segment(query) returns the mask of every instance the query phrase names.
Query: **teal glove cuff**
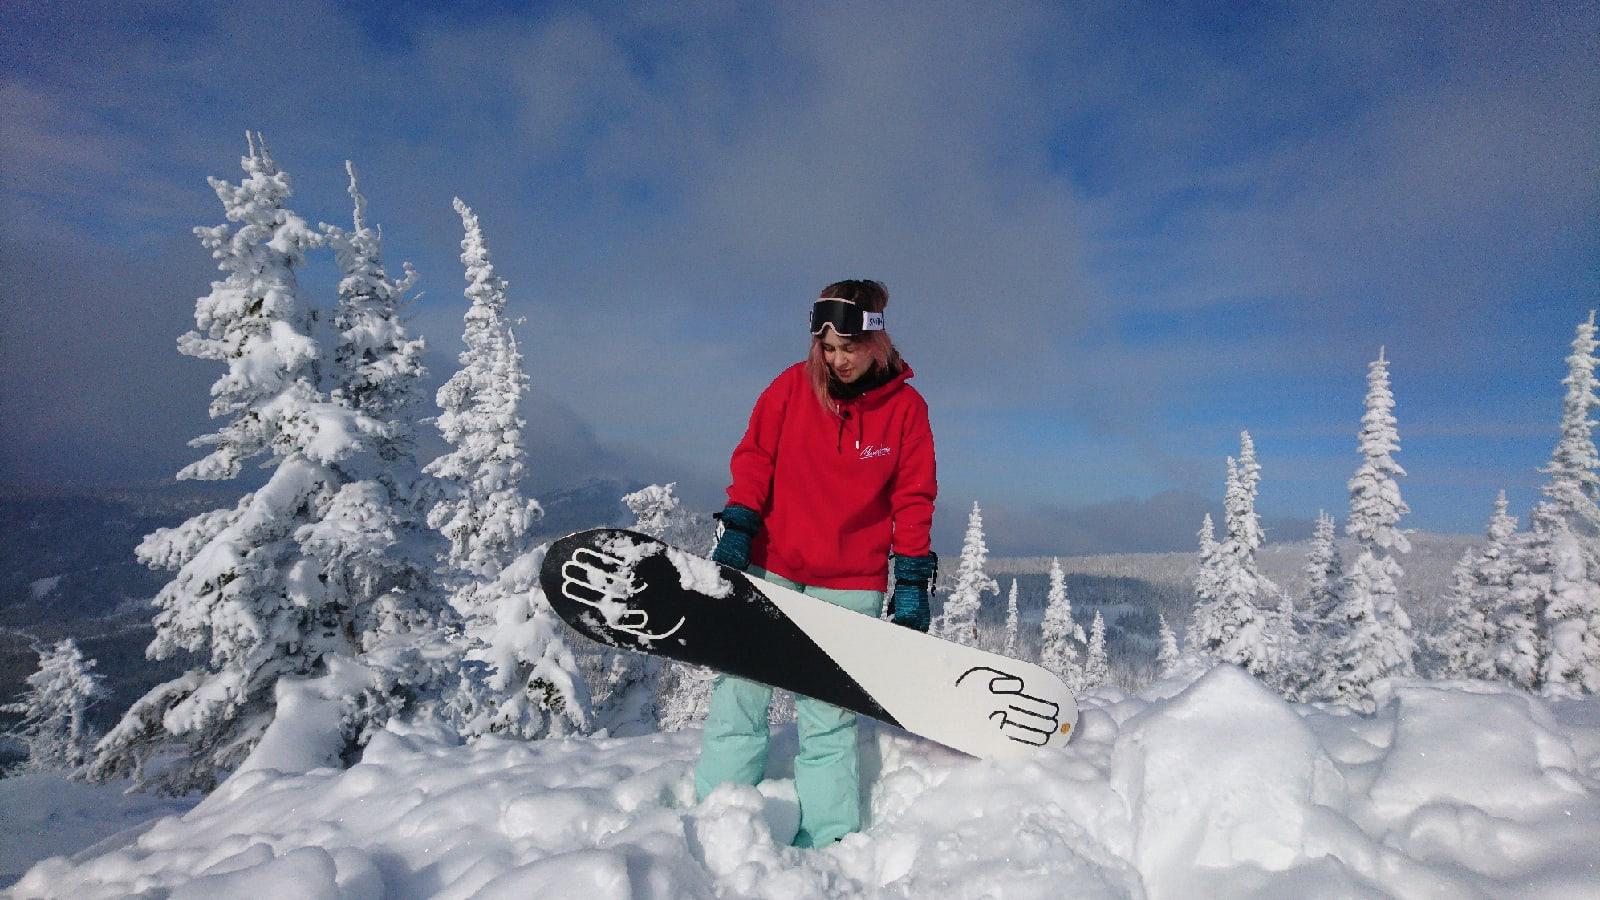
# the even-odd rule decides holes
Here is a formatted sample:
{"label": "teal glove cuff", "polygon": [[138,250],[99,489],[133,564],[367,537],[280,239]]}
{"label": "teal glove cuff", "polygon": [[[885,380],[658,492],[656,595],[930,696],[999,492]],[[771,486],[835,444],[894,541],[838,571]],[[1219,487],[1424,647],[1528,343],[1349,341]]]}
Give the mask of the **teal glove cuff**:
{"label": "teal glove cuff", "polygon": [[931,553],[926,556],[912,557],[897,556],[894,561],[895,585],[890,601],[890,619],[897,624],[924,632],[929,629],[931,616],[930,609],[930,593],[937,574],[937,555]]}
{"label": "teal glove cuff", "polygon": [[742,571],[748,568],[751,540],[761,527],[761,516],[753,510],[736,504],[728,504],[718,516],[724,527],[712,556],[714,561]]}
{"label": "teal glove cuff", "polygon": [[752,536],[758,532],[762,525],[760,514],[745,506],[729,503],[717,517],[723,524],[725,528],[740,531]]}
{"label": "teal glove cuff", "polygon": [[930,591],[937,576],[938,564],[937,555],[931,552],[925,556],[895,556],[894,561],[894,571],[896,582],[922,582]]}

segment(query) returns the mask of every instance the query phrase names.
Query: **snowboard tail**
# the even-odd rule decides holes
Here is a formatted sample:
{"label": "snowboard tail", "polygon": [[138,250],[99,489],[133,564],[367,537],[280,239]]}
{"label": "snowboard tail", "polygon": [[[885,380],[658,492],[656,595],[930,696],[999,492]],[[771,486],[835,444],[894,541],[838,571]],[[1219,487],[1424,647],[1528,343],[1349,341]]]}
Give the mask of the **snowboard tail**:
{"label": "snowboard tail", "polygon": [[1060,679],[1038,666],[943,640],[843,608],[681,551],[647,535],[620,529],[597,529],[566,536],[553,544],[541,569],[541,586],[556,613],[582,635],[607,646],[671,658],[822,700],[984,758],[1020,757],[1067,743],[1077,719],[1076,703]]}

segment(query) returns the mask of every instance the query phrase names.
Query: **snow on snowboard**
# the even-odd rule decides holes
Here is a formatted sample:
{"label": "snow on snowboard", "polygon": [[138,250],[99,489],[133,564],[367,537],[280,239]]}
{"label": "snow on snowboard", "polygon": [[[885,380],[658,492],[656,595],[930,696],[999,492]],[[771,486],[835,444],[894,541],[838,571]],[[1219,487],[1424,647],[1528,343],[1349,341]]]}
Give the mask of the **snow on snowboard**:
{"label": "snow on snowboard", "polygon": [[541,569],[541,585],[554,610],[580,634],[611,647],[668,657],[834,703],[982,759],[1022,758],[1068,742],[1077,719],[1076,701],[1060,679],[1039,666],[954,643],[851,611],[693,555],[638,532],[606,528],[575,533],[556,541]]}

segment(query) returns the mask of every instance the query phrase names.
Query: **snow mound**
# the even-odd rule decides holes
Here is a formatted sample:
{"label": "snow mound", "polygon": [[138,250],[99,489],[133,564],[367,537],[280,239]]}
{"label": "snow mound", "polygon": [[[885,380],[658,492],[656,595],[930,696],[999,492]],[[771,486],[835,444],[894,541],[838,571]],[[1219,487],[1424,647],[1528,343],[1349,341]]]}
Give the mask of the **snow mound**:
{"label": "snow mound", "polygon": [[793,728],[778,729],[765,781],[757,787],[723,786],[696,805],[691,778],[699,732],[519,742],[492,738],[461,746],[445,736],[395,729],[378,734],[355,767],[291,772],[267,766],[235,777],[200,807],[68,858],[37,863],[13,889],[16,897],[207,896],[684,898],[689,897],[964,897],[1417,896],[1529,897],[1594,896],[1600,823],[1600,699],[1554,705],[1484,684],[1396,682],[1383,686],[1376,714],[1286,704],[1236,668],[1193,670],[1132,697],[1109,689],[1084,698],[1078,735],[1064,750],[1017,763],[983,762],[872,722],[860,729],[866,830],[820,851],[791,848],[798,812],[792,782]]}
{"label": "snow mound", "polygon": [[1115,744],[1112,784],[1133,810],[1133,859],[1154,881],[1150,884],[1180,894],[1192,868],[1222,868],[1248,863],[1270,871],[1283,871],[1305,858],[1323,824],[1321,809],[1340,810],[1344,807],[1345,783],[1336,766],[1292,708],[1254,678],[1234,666],[1218,666],[1168,702],[1148,708],[1126,724]]}

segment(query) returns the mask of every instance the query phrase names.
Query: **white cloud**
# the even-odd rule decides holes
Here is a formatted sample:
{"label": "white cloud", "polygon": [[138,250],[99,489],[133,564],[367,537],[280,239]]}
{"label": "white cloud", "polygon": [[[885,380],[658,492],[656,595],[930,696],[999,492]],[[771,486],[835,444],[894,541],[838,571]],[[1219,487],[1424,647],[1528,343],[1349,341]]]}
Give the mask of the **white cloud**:
{"label": "white cloud", "polygon": [[[497,265],[510,280],[534,383],[581,419],[575,446],[654,454],[658,467],[720,471],[757,391],[805,346],[798,323],[811,293],[836,277],[882,277],[891,287],[890,323],[956,446],[989,414],[1025,447],[1006,470],[1013,490],[1085,498],[1103,471],[1157,486],[1203,487],[1217,442],[1294,417],[1238,385],[1308,378],[1359,397],[1361,368],[1380,341],[1409,366],[1470,371],[1492,356],[1495,325],[1520,286],[1549,268],[1569,279],[1576,251],[1593,247],[1600,185],[1596,71],[1586,51],[1592,10],[1499,10],[1303,9],[1233,29],[1203,27],[1173,11],[1121,6],[824,5],[733,10],[716,3],[551,8],[515,17],[422,16],[380,42],[346,6],[311,2],[276,10],[271,73],[241,64],[261,57],[262,20],[242,7],[216,11],[167,32],[136,19],[87,24],[53,55],[37,51],[6,87],[4,204],[12,230],[72,232],[180,234],[217,216],[202,176],[231,176],[243,128],[266,129],[307,218],[343,221],[342,159],[355,158],[393,258],[417,261],[428,293],[415,322],[436,348],[453,346],[463,305],[450,196],[460,194],[482,215]],[[1265,325],[1228,335],[1177,327],[1167,337],[1125,334],[1126,323],[1239,308],[1258,306]],[[981,456],[945,458],[951,475],[994,471]],[[1197,435],[1189,407],[1213,410],[1218,436]]]}

